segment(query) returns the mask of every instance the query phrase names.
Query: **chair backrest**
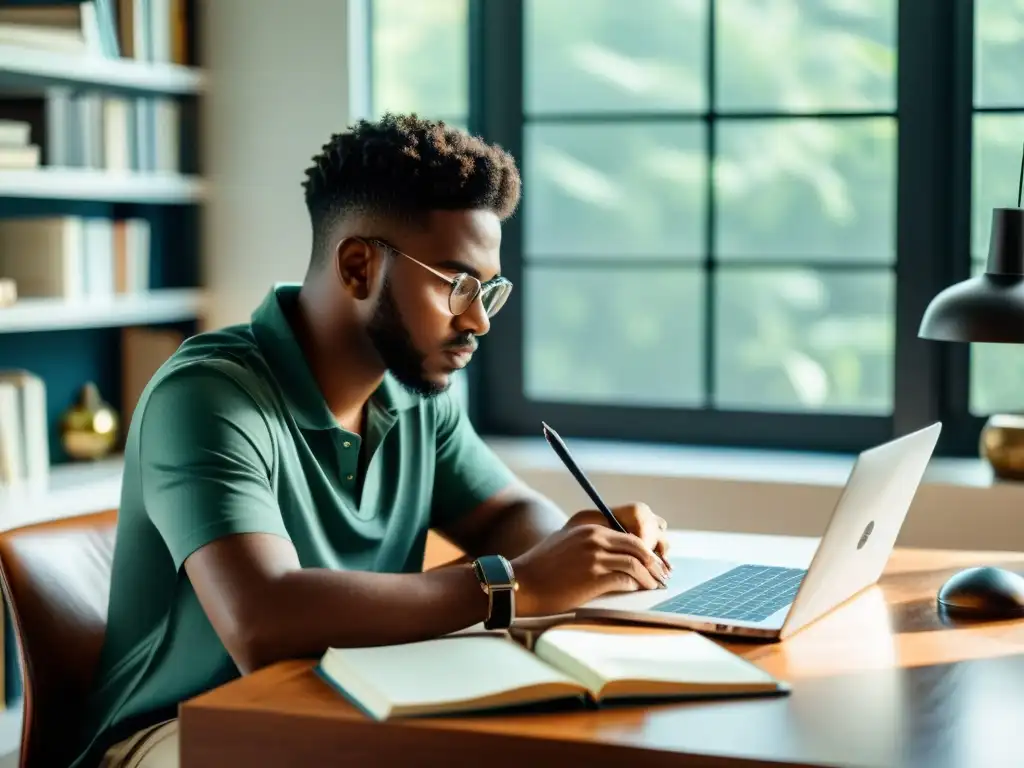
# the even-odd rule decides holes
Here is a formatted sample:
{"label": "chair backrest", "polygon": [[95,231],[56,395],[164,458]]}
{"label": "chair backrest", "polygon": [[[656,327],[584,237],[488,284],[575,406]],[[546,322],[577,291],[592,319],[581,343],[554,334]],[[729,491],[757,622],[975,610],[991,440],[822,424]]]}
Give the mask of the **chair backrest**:
{"label": "chair backrest", "polygon": [[106,629],[109,588],[117,520],[116,509],[30,525],[0,533],[0,584],[13,620],[24,687],[24,715],[20,762],[21,767],[68,765],[72,756],[64,753],[72,746],[68,729],[77,727],[82,720],[84,701],[97,666]]}

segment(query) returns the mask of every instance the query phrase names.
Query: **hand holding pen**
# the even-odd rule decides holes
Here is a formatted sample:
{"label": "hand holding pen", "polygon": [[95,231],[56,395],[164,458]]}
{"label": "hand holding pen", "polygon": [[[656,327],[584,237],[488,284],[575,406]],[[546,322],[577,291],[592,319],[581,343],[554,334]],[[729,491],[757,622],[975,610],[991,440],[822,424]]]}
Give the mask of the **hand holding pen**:
{"label": "hand holding pen", "polygon": [[543,432],[547,441],[563,463],[586,493],[612,529],[624,533],[630,533],[642,538],[643,530],[653,523],[659,532],[657,542],[653,545],[647,544],[659,556],[667,571],[671,571],[671,565],[666,556],[668,545],[661,533],[668,527],[663,519],[654,515],[645,505],[638,505],[639,511],[630,522],[633,530],[629,530],[616,516],[572,457],[565,443],[554,429],[542,421]]}

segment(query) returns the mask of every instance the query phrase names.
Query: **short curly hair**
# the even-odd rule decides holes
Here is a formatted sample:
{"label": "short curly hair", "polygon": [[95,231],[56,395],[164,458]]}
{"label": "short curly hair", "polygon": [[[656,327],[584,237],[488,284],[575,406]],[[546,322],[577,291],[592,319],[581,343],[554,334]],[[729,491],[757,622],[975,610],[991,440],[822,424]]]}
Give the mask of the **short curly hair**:
{"label": "short curly hair", "polygon": [[332,135],[306,171],[303,187],[314,236],[314,254],[322,251],[323,238],[338,219],[352,213],[379,215],[411,223],[422,222],[431,210],[491,210],[503,221],[513,214],[520,200],[521,180],[514,158],[498,145],[488,143],[444,122],[419,118],[416,114],[398,115],[388,113],[376,121],[360,120],[346,132]]}

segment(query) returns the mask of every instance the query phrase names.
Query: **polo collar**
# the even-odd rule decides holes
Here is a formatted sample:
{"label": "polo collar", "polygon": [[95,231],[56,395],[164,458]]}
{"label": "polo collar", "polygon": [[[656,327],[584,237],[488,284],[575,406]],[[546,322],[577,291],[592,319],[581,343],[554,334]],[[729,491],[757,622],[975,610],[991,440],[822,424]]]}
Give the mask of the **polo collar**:
{"label": "polo collar", "polygon": [[[256,342],[285,395],[297,424],[304,430],[341,429],[326,403],[288,319],[288,312],[296,303],[301,285],[293,283],[276,283],[251,316],[251,326]],[[397,417],[399,413],[416,405],[420,398],[406,390],[388,372],[370,400],[385,415]]]}

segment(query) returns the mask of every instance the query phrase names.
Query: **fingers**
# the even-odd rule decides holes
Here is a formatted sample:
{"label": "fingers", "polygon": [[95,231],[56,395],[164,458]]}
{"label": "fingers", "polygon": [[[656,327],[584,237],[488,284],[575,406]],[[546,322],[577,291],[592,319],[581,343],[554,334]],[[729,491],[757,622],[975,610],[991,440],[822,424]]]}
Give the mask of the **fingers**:
{"label": "fingers", "polygon": [[672,565],[668,558],[668,554],[670,547],[668,540],[664,537],[661,537],[658,541],[654,548],[654,552],[662,559],[664,565],[671,571],[672,569]]}
{"label": "fingers", "polygon": [[664,585],[668,580],[668,573],[661,559],[645,544],[637,537],[630,534],[625,534],[607,529],[598,529],[595,535],[599,538],[601,547],[609,552],[627,555],[639,561],[652,576]]}
{"label": "fingers", "polygon": [[662,518],[654,514],[648,505],[642,502],[637,502],[618,507],[613,510],[616,517],[629,532],[639,537],[652,548],[662,536],[662,532],[667,530],[667,522]]}
{"label": "fingers", "polygon": [[670,546],[666,533],[668,527],[667,522],[664,518],[656,516],[655,518],[660,532],[656,543],[653,548],[656,554],[660,556],[669,570],[671,570],[672,566],[668,559],[668,553]]}
{"label": "fingers", "polygon": [[650,590],[657,589],[663,586],[654,576],[649,569],[634,557],[624,554],[610,554],[603,555],[599,564],[610,572],[614,571],[626,575],[644,589]]}
{"label": "fingers", "polygon": [[671,571],[672,567],[667,558],[667,554],[669,546],[666,533],[668,527],[667,522],[664,518],[654,514],[648,505],[641,502],[620,506],[614,512],[629,532],[635,535],[662,560],[662,565],[666,571]]}

